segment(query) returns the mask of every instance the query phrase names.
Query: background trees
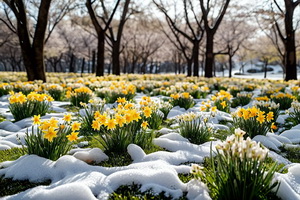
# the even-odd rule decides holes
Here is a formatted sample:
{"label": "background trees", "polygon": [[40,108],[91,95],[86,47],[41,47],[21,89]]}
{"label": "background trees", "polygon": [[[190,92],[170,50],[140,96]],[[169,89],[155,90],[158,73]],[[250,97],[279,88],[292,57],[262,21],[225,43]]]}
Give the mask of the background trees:
{"label": "background trees", "polygon": [[[213,77],[216,70],[227,70],[230,77],[235,63],[239,62],[241,73],[246,63],[254,59],[281,64],[288,80],[297,78],[297,62],[299,66],[299,50],[300,0],[251,1],[247,3],[233,0],[182,0],[178,1],[154,0],[139,1],[135,0],[87,0],[83,1],[75,0],[2,0],[0,4],[0,70],[26,71],[28,75],[28,80],[41,80],[46,81],[45,71],[64,72],[96,72],[96,76],[102,76],[111,72],[117,75],[121,73],[149,73],[170,72],[185,73],[189,76],[199,76],[201,66],[205,71],[205,77]],[[265,49],[259,47],[263,43],[267,44]],[[264,60],[260,55],[267,55]],[[218,60],[213,59],[218,55]]]}

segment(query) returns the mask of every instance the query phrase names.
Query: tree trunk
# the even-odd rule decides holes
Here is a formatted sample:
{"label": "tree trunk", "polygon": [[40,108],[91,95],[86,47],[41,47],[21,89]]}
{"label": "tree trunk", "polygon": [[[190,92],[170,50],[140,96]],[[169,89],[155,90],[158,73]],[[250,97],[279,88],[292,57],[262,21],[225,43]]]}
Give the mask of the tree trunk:
{"label": "tree trunk", "polygon": [[193,65],[192,59],[187,59],[187,75],[188,77],[192,76],[192,63]]}
{"label": "tree trunk", "polygon": [[48,16],[51,0],[42,0],[40,6],[34,35],[32,43],[30,40],[25,5],[24,7],[23,1],[19,1],[15,4],[16,10],[13,9],[14,13],[17,17],[18,21],[17,26],[17,30],[21,48],[22,50],[22,55],[24,60],[24,64],[27,72],[27,76],[29,81],[37,80],[41,80],[46,82],[45,68],[44,59],[44,47],[45,33],[47,25]]}
{"label": "tree trunk", "polygon": [[214,61],[213,46],[213,42],[214,34],[209,32],[207,32],[206,36],[206,44],[205,61],[205,77],[209,78],[213,77],[213,67]]}
{"label": "tree trunk", "polygon": [[94,49],[92,52],[92,73],[95,73],[96,57],[96,53]]}
{"label": "tree trunk", "polygon": [[295,31],[293,27],[293,17],[295,8],[299,5],[299,1],[295,2],[291,0],[285,0],[285,27],[286,34],[285,43],[285,61],[286,75],[285,79],[286,81],[291,80],[296,80],[297,78],[296,54],[295,39]]}
{"label": "tree trunk", "polygon": [[75,72],[74,67],[74,54],[72,53],[70,58],[69,71],[71,73]]}
{"label": "tree trunk", "polygon": [[82,75],[84,73],[85,63],[85,58],[82,59],[81,73]]}
{"label": "tree trunk", "polygon": [[266,58],[264,61],[264,77],[266,80],[267,76],[267,71],[268,61]]}
{"label": "tree trunk", "polygon": [[285,54],[285,61],[286,75],[285,80],[287,81],[292,80],[296,80],[297,78],[297,73],[296,56],[295,37],[295,32],[292,30],[288,31],[287,29],[287,34],[285,48],[286,53]]}
{"label": "tree trunk", "polygon": [[105,54],[105,34],[104,32],[100,32],[99,34],[98,32],[98,46],[97,59],[96,76],[104,76]]}
{"label": "tree trunk", "polygon": [[198,77],[199,75],[199,42],[201,41],[195,40],[193,46],[193,61],[194,65],[193,72],[193,76],[194,76]]}
{"label": "tree trunk", "polygon": [[232,60],[232,56],[233,55],[229,54],[229,78],[233,77],[232,76],[232,71],[233,65]]}
{"label": "tree trunk", "polygon": [[115,75],[120,75],[120,41],[116,41],[113,43],[112,56],[112,73]]}

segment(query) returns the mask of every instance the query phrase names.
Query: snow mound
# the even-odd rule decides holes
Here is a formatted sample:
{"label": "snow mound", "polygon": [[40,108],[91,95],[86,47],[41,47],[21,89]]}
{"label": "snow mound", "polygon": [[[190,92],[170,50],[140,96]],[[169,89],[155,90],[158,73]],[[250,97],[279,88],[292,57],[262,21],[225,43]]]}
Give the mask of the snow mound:
{"label": "snow mound", "polygon": [[[92,149],[82,149],[82,151],[80,151],[77,149],[73,149],[74,154],[73,155],[74,157],[87,163],[96,163],[96,164],[106,160],[108,160],[108,156],[100,149],[98,148],[94,148]],[[70,153],[72,154],[71,151]]]}
{"label": "snow mound", "polygon": [[278,191],[277,196],[285,200],[293,200],[300,199],[300,164],[294,164],[288,169],[288,173],[286,174],[277,174],[277,175],[276,179],[280,181],[280,185]]}
{"label": "snow mound", "polygon": [[292,130],[288,130],[281,133],[280,136],[286,137],[287,138],[293,143],[300,143],[300,130],[298,129],[294,129]]}

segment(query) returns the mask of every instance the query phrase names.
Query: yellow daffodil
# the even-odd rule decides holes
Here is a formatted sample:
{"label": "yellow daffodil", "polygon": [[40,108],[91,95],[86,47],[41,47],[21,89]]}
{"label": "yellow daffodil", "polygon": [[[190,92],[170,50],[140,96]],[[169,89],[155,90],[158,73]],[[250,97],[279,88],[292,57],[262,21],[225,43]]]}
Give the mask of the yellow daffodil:
{"label": "yellow daffodil", "polygon": [[65,114],[63,118],[64,121],[67,122],[71,122],[72,117],[70,113],[66,114]]}
{"label": "yellow daffodil", "polygon": [[71,126],[72,131],[76,131],[80,129],[81,125],[82,124],[78,122],[74,122]]}
{"label": "yellow daffodil", "polygon": [[144,107],[143,110],[143,112],[146,118],[150,117],[152,113],[152,111],[150,107]]}
{"label": "yellow daffodil", "polygon": [[147,129],[148,125],[148,122],[144,121],[143,121],[141,125],[141,126],[143,129]]}
{"label": "yellow daffodil", "polygon": [[126,99],[124,98],[118,97],[117,101],[118,103],[122,103],[122,104],[126,102]]}
{"label": "yellow daffodil", "polygon": [[274,113],[273,112],[269,112],[266,117],[266,120],[269,121],[273,120],[274,118]]}
{"label": "yellow daffodil", "polygon": [[72,132],[71,134],[66,136],[70,142],[75,141],[78,139],[78,134],[80,133],[76,132]]}
{"label": "yellow daffodil", "polygon": [[57,135],[57,131],[52,127],[50,127],[45,133],[44,138],[48,140],[50,142],[54,141],[53,140],[53,137],[54,139]]}
{"label": "yellow daffodil", "polygon": [[92,124],[92,128],[95,130],[100,130],[101,124],[100,125],[99,121],[95,120],[93,120]]}
{"label": "yellow daffodil", "polygon": [[34,115],[32,121],[33,119],[33,124],[37,125],[40,124],[41,124],[40,117],[40,115]]}
{"label": "yellow daffodil", "polygon": [[116,121],[115,119],[108,119],[106,124],[105,124],[108,130],[115,129],[116,127],[117,122]]}

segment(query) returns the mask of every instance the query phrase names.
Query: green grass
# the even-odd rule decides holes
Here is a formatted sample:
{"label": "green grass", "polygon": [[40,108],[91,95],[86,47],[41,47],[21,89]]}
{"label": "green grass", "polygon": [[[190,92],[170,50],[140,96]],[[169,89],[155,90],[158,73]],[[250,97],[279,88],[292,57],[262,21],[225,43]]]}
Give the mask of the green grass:
{"label": "green grass", "polygon": [[[35,187],[39,185],[49,185],[50,183],[50,181],[46,181],[41,183],[32,183],[27,180],[23,181],[18,181],[10,179],[6,179],[2,177],[0,177],[0,197],[4,196],[11,195],[18,193],[27,189]],[[18,159],[21,156],[25,155],[25,149],[16,148],[12,148],[12,149],[5,150],[1,150],[0,153],[0,162],[6,161],[10,161]]]}
{"label": "green grass", "polygon": [[79,111],[80,109],[81,108],[71,105],[63,105],[59,107],[66,109],[68,113],[69,112],[75,112],[75,113]]}
{"label": "green grass", "polygon": [[46,181],[38,183],[34,183],[30,182],[27,180],[22,181],[18,181],[10,179],[5,179],[1,177],[0,178],[0,197],[16,194],[23,191],[27,190],[27,189],[35,187],[41,185],[48,185],[52,182],[49,181]]}
{"label": "green grass", "polygon": [[234,129],[233,127],[228,130],[222,129],[218,129],[218,130],[214,132],[212,136],[216,139],[222,140],[222,141],[226,140],[227,136],[229,136],[233,134],[234,133]]}
{"label": "green grass", "polygon": [[26,154],[25,149],[15,148],[11,148],[13,149],[4,150],[0,150],[0,162],[7,161],[15,160],[19,158],[19,157],[24,155]]}
{"label": "green grass", "polygon": [[0,122],[6,121],[6,118],[4,116],[0,115]]}
{"label": "green grass", "polygon": [[281,155],[290,161],[294,163],[300,163],[300,147],[296,147],[298,148],[283,148],[279,149],[281,150]]}
{"label": "green grass", "polygon": [[[136,184],[131,184],[133,185],[122,186],[117,189],[114,193],[110,195],[109,199],[112,200],[160,200],[164,199],[165,200],[169,200],[173,199],[171,196],[169,197],[166,196],[164,192],[154,195],[151,190],[149,190],[145,192],[140,192],[140,190],[139,190],[141,186]],[[184,196],[186,196],[186,194],[184,194],[183,197],[179,198],[179,200],[183,200],[188,199]]]}

